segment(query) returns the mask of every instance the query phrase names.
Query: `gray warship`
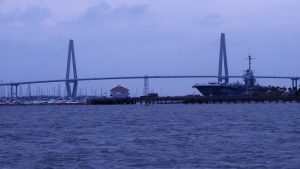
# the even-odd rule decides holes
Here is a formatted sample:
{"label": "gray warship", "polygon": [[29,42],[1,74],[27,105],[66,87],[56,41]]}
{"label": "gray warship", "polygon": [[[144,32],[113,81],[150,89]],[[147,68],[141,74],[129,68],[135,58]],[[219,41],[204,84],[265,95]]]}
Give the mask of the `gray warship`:
{"label": "gray warship", "polygon": [[[223,33],[222,32],[221,37],[220,50],[219,61],[218,82],[210,83],[202,85],[197,84],[192,87],[195,88],[204,96],[233,96],[254,95],[265,95],[270,93],[270,86],[268,87],[261,86],[257,83],[253,72],[251,68],[251,64],[252,58],[249,54],[248,58],[249,65],[248,69],[244,71],[243,78],[243,83],[235,82],[237,83],[229,83],[228,67],[227,60],[226,44],[225,39],[225,34]],[[223,67],[223,62],[224,64],[225,76],[222,75]]]}
{"label": "gray warship", "polygon": [[210,83],[203,85],[197,85],[199,84],[192,86],[195,88],[204,96],[233,96],[254,95],[263,95],[268,94],[270,88],[268,87],[261,86],[257,84],[253,72],[251,68],[251,63],[252,57],[248,55],[249,64],[249,68],[244,72],[243,77],[243,83],[235,82],[237,83],[219,82]]}

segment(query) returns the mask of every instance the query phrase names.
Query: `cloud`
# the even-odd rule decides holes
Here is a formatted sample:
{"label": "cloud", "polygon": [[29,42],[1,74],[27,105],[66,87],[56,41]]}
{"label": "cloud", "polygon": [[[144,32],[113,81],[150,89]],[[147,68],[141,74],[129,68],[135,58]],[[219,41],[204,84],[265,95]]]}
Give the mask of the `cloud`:
{"label": "cloud", "polygon": [[[16,9],[7,13],[1,14],[0,17],[0,24],[3,25],[11,25],[9,26],[16,25],[17,23],[20,25],[27,25],[29,26],[35,24],[39,24],[49,17],[51,14],[52,13],[48,9],[35,6],[34,7],[30,7],[22,10],[20,9]],[[36,25],[35,25],[33,26],[38,26]]]}
{"label": "cloud", "polygon": [[215,27],[220,25],[221,24],[222,24],[221,16],[217,14],[209,14],[204,17],[196,20],[197,23],[202,27]]}
{"label": "cloud", "polygon": [[150,6],[145,4],[136,4],[128,6],[129,5],[122,5],[116,8],[112,8],[107,2],[102,2],[100,3],[92,6],[88,8],[84,14],[75,19],[71,21],[71,24],[87,24],[98,25],[110,23],[127,22],[140,19],[147,14],[148,10]]}

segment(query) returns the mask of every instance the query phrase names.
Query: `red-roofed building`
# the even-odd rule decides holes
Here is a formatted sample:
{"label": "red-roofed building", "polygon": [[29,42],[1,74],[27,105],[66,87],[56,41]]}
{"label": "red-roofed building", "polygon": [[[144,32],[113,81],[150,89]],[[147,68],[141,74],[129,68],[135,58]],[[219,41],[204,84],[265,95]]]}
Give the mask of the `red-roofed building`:
{"label": "red-roofed building", "polygon": [[126,88],[120,85],[119,85],[114,88],[110,90],[111,94],[111,97],[114,98],[125,98],[129,97],[129,90]]}

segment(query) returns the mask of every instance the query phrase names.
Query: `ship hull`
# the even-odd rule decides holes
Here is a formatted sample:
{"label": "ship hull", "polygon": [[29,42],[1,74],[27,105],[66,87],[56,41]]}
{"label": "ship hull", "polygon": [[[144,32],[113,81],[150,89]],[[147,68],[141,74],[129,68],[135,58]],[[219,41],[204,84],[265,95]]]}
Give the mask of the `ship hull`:
{"label": "ship hull", "polygon": [[192,87],[196,88],[203,96],[237,96],[246,95],[246,93],[247,89],[245,87],[241,86],[223,86],[205,85],[196,85]]}

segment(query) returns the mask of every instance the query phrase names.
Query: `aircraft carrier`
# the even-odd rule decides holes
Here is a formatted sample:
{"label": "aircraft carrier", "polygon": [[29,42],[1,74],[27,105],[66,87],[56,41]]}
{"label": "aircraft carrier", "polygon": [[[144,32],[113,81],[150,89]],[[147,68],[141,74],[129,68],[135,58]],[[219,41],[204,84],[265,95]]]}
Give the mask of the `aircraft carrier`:
{"label": "aircraft carrier", "polygon": [[[248,95],[246,96],[262,95],[266,95],[274,93],[279,93],[274,91],[269,87],[266,87],[258,85],[254,76],[251,66],[252,57],[249,55],[248,57],[249,65],[248,69],[244,71],[243,78],[243,83],[235,82],[237,83],[229,83],[228,67],[227,60],[226,46],[225,39],[225,35],[223,32],[221,35],[220,54],[219,63],[218,82],[215,82],[202,85],[197,84],[193,86],[194,88],[198,89],[200,93],[204,96],[241,96]],[[225,76],[222,76],[223,66],[224,62]]]}

